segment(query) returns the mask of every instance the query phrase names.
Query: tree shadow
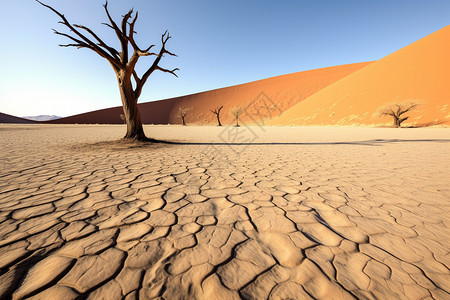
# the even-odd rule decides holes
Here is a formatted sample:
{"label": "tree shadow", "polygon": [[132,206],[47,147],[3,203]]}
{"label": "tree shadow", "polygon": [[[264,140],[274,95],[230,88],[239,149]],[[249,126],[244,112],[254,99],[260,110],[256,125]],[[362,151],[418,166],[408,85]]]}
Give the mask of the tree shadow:
{"label": "tree shadow", "polygon": [[419,128],[435,126],[442,125],[446,123],[448,121],[444,120],[436,120],[438,121],[434,121],[428,122],[420,123],[413,125],[402,127],[405,128]]}
{"label": "tree shadow", "polygon": [[305,146],[310,145],[349,145],[372,146],[378,146],[383,144],[396,143],[426,142],[449,143],[450,139],[376,139],[372,140],[359,141],[325,142],[245,142],[241,143],[215,142],[200,142],[178,141],[171,141],[155,140],[151,143],[146,144],[154,144],[181,145],[202,145],[227,146],[234,145],[238,146],[240,145],[247,146],[252,145],[256,146],[269,145],[301,145]]}
{"label": "tree shadow", "polygon": [[70,150],[78,151],[88,151],[92,150],[96,151],[100,150],[111,151],[122,151],[140,149],[158,149],[170,147],[181,146],[247,146],[310,146],[331,145],[337,146],[341,145],[364,146],[380,146],[395,143],[412,143],[416,142],[427,143],[449,143],[450,139],[378,139],[359,141],[347,141],[325,142],[244,142],[240,143],[224,142],[196,142],[177,140],[161,140],[151,139],[151,141],[135,141],[123,140],[105,141],[93,143],[71,145]]}

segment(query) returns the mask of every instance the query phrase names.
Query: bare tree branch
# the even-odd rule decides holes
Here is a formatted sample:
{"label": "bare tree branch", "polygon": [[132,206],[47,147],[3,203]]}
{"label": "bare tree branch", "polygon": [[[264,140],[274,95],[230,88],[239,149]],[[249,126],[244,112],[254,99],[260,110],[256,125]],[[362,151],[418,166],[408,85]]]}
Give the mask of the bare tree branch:
{"label": "bare tree branch", "polygon": [[55,34],[63,36],[68,38],[74,41],[79,44],[83,45],[85,47],[89,48],[93,50],[91,46],[88,44],[80,40],[73,37],[68,34],[60,32],[54,29],[52,29]]}
{"label": "bare tree branch", "polygon": [[407,117],[399,119],[399,124],[400,124],[404,121],[408,119],[410,117]]}
{"label": "bare tree branch", "polygon": [[133,9],[130,9],[128,13],[125,15],[123,17],[121,26],[122,30],[122,34],[126,37],[127,33],[127,27],[128,21],[131,17],[133,12]]}
{"label": "bare tree branch", "polygon": [[[168,54],[172,56],[177,56],[177,55],[170,52],[165,48],[165,46],[167,42],[170,38],[172,38],[168,32],[167,29],[164,34],[163,34],[161,39],[163,47],[162,46],[163,53],[161,54]],[[167,33],[167,37],[166,35]]]}
{"label": "bare tree branch", "polygon": [[112,18],[109,12],[107,6],[108,6],[108,2],[107,0],[103,6],[104,8],[110,23],[111,24],[103,23],[104,24],[108,26],[113,29],[116,33],[116,34],[120,41],[121,39],[122,41],[123,36],[121,31],[115,22]]}
{"label": "bare tree branch", "polygon": [[138,12],[136,12],[135,16],[130,24],[129,29],[129,31],[128,38],[132,46],[135,50],[138,49],[139,49],[136,44],[134,40],[134,32],[135,34],[134,27],[138,17]]}
{"label": "bare tree branch", "polygon": [[[145,51],[139,51],[138,54],[140,56],[150,56],[155,55],[153,56],[158,56],[158,54],[153,52],[148,52],[148,50],[143,50]],[[152,47],[155,45],[150,46]],[[148,49],[150,49],[149,47]]]}
{"label": "bare tree branch", "polygon": [[159,63],[164,54],[167,53],[174,56],[176,55],[167,51],[165,47],[168,40],[171,38],[167,30],[164,33],[161,38],[162,44],[160,51],[152,65],[143,75],[140,82],[137,87],[135,91],[137,97],[139,97],[140,93],[142,92],[142,88],[150,75],[156,70],[161,70],[159,71],[167,72],[177,77],[178,77],[175,72],[175,71],[180,70],[177,68],[170,70],[159,67]]}
{"label": "bare tree branch", "polygon": [[133,76],[136,83],[136,86],[139,85],[139,84],[141,80],[138,76],[135,70],[133,70]]}
{"label": "bare tree branch", "polygon": [[[75,34],[82,39],[85,43],[89,45],[91,47],[87,47],[94,51],[101,56],[107,59],[111,64],[120,69],[120,63],[117,59],[110,55],[101,48],[96,44],[73,27],[68,21],[63,14],[62,14],[56,10],[52,7],[43,3],[38,0],[36,0],[37,2],[45,7],[49,8],[51,10],[61,18],[62,20],[61,24],[63,24],[67,27]],[[78,40],[67,34],[60,33],[55,30],[55,33],[58,34],[62,35],[71,39],[79,43]]]}
{"label": "bare tree branch", "polygon": [[379,114],[387,116],[391,116],[395,115],[395,112],[391,110],[384,110],[379,112],[381,113]]}
{"label": "bare tree branch", "polygon": [[[125,27],[125,31],[123,33],[112,18],[109,12],[108,7],[108,1],[106,1],[104,5],[103,5],[111,26],[108,26],[114,30],[121,44],[121,46],[122,50],[120,54],[121,58],[121,64],[124,65],[127,63],[128,59],[128,40],[126,36],[126,25]],[[127,21],[131,15],[132,11],[131,9],[123,18],[123,24],[125,21],[125,25]]]}
{"label": "bare tree branch", "polygon": [[57,46],[64,47],[75,47],[79,49],[82,48],[86,47],[86,45],[78,44],[60,44]]}
{"label": "bare tree branch", "polygon": [[112,47],[109,46],[100,39],[92,30],[85,26],[81,25],[74,24],[73,26],[84,30],[88,32],[90,34],[97,40],[99,44],[97,45],[101,46],[109,51],[112,55],[114,57],[117,59],[119,59],[118,55],[119,55],[118,51]]}
{"label": "bare tree branch", "polygon": [[161,71],[164,72],[169,73],[177,77],[179,76],[175,73],[175,71],[179,71],[179,68],[176,68],[172,70],[167,70],[169,69],[162,68],[158,66],[157,65],[156,69]]}
{"label": "bare tree branch", "polygon": [[122,38],[124,42],[123,41],[122,48],[122,63],[124,64],[128,63],[128,42],[129,40],[127,36],[127,28],[128,20],[130,19],[133,12],[133,9],[132,9],[124,16],[123,17],[121,26],[122,28]]}
{"label": "bare tree branch", "polygon": [[101,23],[101,24],[106,26],[114,30],[115,30],[114,27],[107,23]]}
{"label": "bare tree branch", "polygon": [[179,116],[184,117],[186,116],[191,109],[192,108],[179,107]]}
{"label": "bare tree branch", "polygon": [[223,104],[221,107],[217,107],[213,110],[210,110],[211,112],[217,115],[219,115],[222,108],[223,108]]}
{"label": "bare tree branch", "polygon": [[134,50],[133,54],[129,61],[127,65],[128,68],[134,68],[140,56],[151,56],[153,55],[156,56],[159,54],[153,52],[149,52],[151,48],[152,48],[156,45],[150,45],[147,49],[143,50],[139,48],[134,39],[134,33],[137,33],[134,31],[134,27],[138,17],[138,12],[136,12],[135,16],[131,22],[130,25],[129,29],[129,33],[127,37]]}
{"label": "bare tree branch", "polygon": [[416,103],[411,103],[410,106],[402,110],[400,114],[401,115],[407,112],[408,112],[418,106],[418,104]]}
{"label": "bare tree branch", "polygon": [[164,52],[165,54],[169,54],[169,55],[177,57],[177,55],[168,51],[169,50],[165,50]]}

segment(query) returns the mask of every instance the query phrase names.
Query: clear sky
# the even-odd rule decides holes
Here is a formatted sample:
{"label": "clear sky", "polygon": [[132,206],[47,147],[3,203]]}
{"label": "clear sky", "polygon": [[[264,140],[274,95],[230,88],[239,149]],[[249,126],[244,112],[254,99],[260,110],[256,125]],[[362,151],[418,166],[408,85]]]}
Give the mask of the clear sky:
{"label": "clear sky", "polygon": [[[449,24],[450,1],[446,0],[257,0],[162,0],[158,1],[144,0],[109,0],[109,10],[118,23],[131,6],[140,13],[136,27],[138,44],[143,48],[151,44],[160,43],[160,36],[167,28],[173,37],[167,44],[167,49],[176,53],[179,57],[164,57],[160,65],[169,68],[180,67],[179,78],[160,72],[155,72],[145,86],[139,102],[143,102],[184,95],[290,73],[336,65],[366,61],[377,60]],[[53,34],[51,28],[65,31],[56,15],[33,0],[8,1],[0,0],[0,33],[2,66],[0,74],[0,112],[19,116],[45,114],[65,116],[120,105],[120,98],[114,73],[106,61],[90,50],[57,47],[68,42],[64,37]],[[71,23],[86,25],[95,31],[109,43],[118,47],[114,33],[101,23],[107,20],[102,5],[104,0],[41,0],[64,13]],[[142,58],[138,70],[141,74],[154,58]]]}

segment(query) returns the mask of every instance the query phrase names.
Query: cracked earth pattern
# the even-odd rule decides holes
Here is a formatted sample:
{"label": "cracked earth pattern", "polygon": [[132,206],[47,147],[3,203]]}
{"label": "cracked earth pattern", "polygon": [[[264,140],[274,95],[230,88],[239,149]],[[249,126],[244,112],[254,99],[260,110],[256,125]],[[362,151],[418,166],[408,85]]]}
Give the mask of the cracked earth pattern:
{"label": "cracked earth pattern", "polygon": [[[117,126],[4,126],[0,127],[1,154],[0,187],[0,298],[9,299],[364,299],[450,299],[450,188],[449,129],[438,129],[440,139],[373,140],[362,143],[329,143],[234,145],[201,145],[152,145],[144,147],[98,142],[120,138],[124,128]],[[146,131],[183,137],[183,130],[195,136],[196,128],[147,127]],[[261,135],[268,139],[282,136],[282,128],[273,128]],[[202,139],[217,136],[217,128],[202,129]],[[290,128],[290,132],[308,134],[308,128]],[[341,130],[353,130],[323,128],[322,136]],[[302,139],[290,135],[290,142]],[[394,132],[410,135],[410,130]],[[414,133],[429,134],[418,129]]]}

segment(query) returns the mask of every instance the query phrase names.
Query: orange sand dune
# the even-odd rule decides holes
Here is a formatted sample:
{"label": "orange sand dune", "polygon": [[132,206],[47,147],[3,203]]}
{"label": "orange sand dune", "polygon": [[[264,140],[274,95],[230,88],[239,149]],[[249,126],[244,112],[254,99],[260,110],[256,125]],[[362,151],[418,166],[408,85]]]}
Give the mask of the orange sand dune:
{"label": "orange sand dune", "polygon": [[[209,110],[224,105],[221,115],[221,120],[225,124],[234,122],[229,110],[238,105],[247,109],[240,119],[244,121],[258,120],[263,117],[273,117],[284,111],[332,83],[371,63],[365,62],[299,72],[270,78],[248,83],[164,100],[139,104],[142,121],[147,124],[181,124],[181,120],[178,116],[179,107],[191,108],[186,118],[187,123],[204,124],[216,124],[216,117]],[[122,123],[120,116],[122,112],[122,107],[114,107],[72,116],[52,121],[48,123],[106,123],[113,124]],[[271,113],[268,115],[268,108]]]}
{"label": "orange sand dune", "polygon": [[442,29],[387,56],[359,70],[332,84],[291,108],[280,116],[267,123],[274,125],[372,125],[391,124],[393,120],[389,117],[381,117],[375,113],[380,106],[397,101],[402,101],[413,99],[422,103],[416,110],[409,113],[410,118],[404,124],[421,125],[450,124],[450,86],[449,82],[450,74],[450,25]]}

